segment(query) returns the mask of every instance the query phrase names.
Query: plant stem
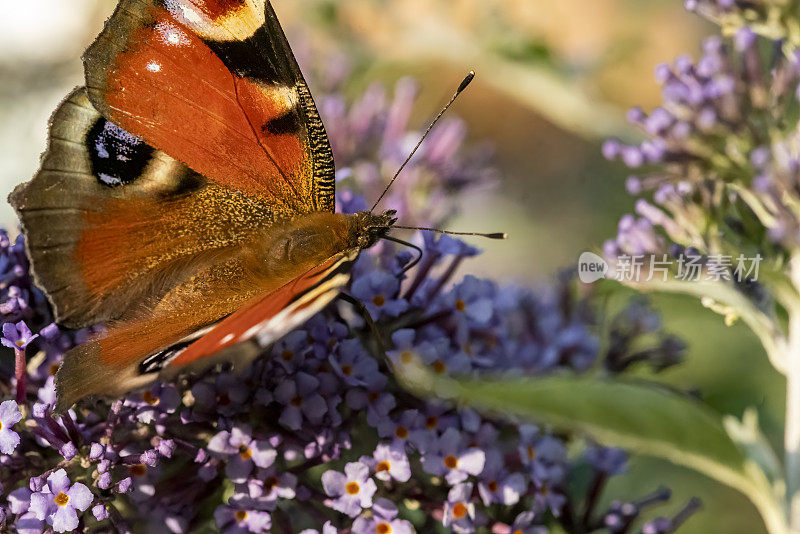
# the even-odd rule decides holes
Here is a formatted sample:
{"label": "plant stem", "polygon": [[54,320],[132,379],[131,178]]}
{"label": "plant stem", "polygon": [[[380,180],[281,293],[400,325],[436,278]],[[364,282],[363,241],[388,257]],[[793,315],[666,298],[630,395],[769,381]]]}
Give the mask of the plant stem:
{"label": "plant stem", "polygon": [[[786,393],[786,407],[784,437],[785,459],[786,499],[789,526],[791,531],[800,533],[800,309],[794,308],[788,310],[789,317],[788,332],[788,343],[785,359]],[[800,291],[800,258],[796,253],[790,261],[791,280],[796,290]]]}
{"label": "plant stem", "polygon": [[793,354],[791,362],[787,369],[787,373],[785,434],[784,438],[787,500],[789,523],[793,532],[800,532],[800,387],[800,366],[796,360],[800,360],[800,354]]}
{"label": "plant stem", "polygon": [[16,402],[20,405],[24,405],[26,400],[27,378],[26,360],[25,353],[25,349],[16,348],[15,351],[15,366],[16,388]]}

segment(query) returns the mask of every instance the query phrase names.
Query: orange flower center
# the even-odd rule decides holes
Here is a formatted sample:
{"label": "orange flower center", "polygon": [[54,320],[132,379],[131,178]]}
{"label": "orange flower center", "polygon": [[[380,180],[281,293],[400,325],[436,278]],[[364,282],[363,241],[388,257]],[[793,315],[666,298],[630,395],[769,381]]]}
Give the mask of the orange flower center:
{"label": "orange flower center", "polygon": [[527,454],[529,459],[531,460],[535,458],[536,456],[535,450],[532,446],[528,446],[527,449]]}
{"label": "orange flower center", "polygon": [[346,376],[351,376],[353,372],[353,370],[352,366],[348,365],[344,365],[343,367],[342,365],[342,373]]}
{"label": "orange flower center", "polygon": [[377,534],[391,534],[392,530],[391,526],[387,523],[381,523],[376,526],[375,530]]}
{"label": "orange flower center", "polygon": [[70,499],[68,495],[62,492],[60,492],[55,498],[55,503],[59,506],[63,506],[67,505]]}
{"label": "orange flower center", "polygon": [[382,295],[375,295],[377,296],[373,297],[372,301],[375,306],[380,307],[384,305],[385,303],[385,297]]}
{"label": "orange flower center", "polygon": [[427,418],[425,423],[426,427],[428,430],[432,430],[436,428],[438,424],[438,420],[436,416],[432,416]]}
{"label": "orange flower center", "polygon": [[495,481],[491,481],[487,486],[492,493],[497,492],[498,488],[499,487],[497,482]]}
{"label": "orange flower center", "polygon": [[380,395],[378,392],[372,392],[368,394],[368,399],[370,403],[373,403],[379,399]]}
{"label": "orange flower center", "polygon": [[399,426],[396,430],[396,436],[401,439],[405,439],[408,435],[409,433],[408,429],[403,426]]}
{"label": "orange flower center", "polygon": [[59,364],[57,363],[55,363],[49,366],[49,372],[50,376],[54,376],[58,370],[59,368]]}
{"label": "orange flower center", "polygon": [[459,311],[463,311],[466,309],[466,305],[464,301],[462,299],[458,299],[455,304],[456,309]]}
{"label": "orange flower center", "polygon": [[240,445],[238,451],[239,449],[239,454],[242,459],[247,460],[251,458],[252,456],[252,452],[250,448],[244,445]]}
{"label": "orange flower center", "polygon": [[449,469],[454,469],[458,466],[458,461],[456,457],[452,455],[451,455],[444,458],[444,465]]}
{"label": "orange flower center", "polygon": [[246,520],[248,516],[247,512],[242,510],[240,510],[235,512],[235,518],[237,522],[242,522]]}
{"label": "orange flower center", "polygon": [[443,374],[446,370],[446,365],[441,361],[437,361],[433,363],[433,369],[436,374]]}
{"label": "orange flower center", "polygon": [[390,462],[386,461],[381,461],[376,467],[376,472],[380,472],[389,471],[391,467]]}
{"label": "orange flower center", "polygon": [[296,407],[300,407],[302,405],[303,401],[302,397],[298,395],[291,399],[291,404]]}
{"label": "orange flower center", "polygon": [[265,481],[265,490],[266,488],[269,492],[270,491],[279,485],[279,479],[275,477],[271,477],[266,480]]}
{"label": "orange flower center", "polygon": [[468,512],[467,506],[459,502],[453,508],[453,515],[455,519],[460,519],[466,516]]}
{"label": "orange flower center", "polygon": [[350,495],[357,495],[360,491],[360,487],[358,483],[356,482],[349,482],[346,486],[346,492]]}
{"label": "orange flower center", "polygon": [[284,350],[281,355],[281,358],[285,361],[289,361],[293,360],[295,355],[294,355],[293,351],[289,350]]}
{"label": "orange flower center", "polygon": [[231,400],[228,394],[227,393],[223,393],[218,396],[217,401],[218,405],[222,406],[226,406],[230,404]]}
{"label": "orange flower center", "polygon": [[402,363],[405,364],[410,364],[413,360],[413,353],[409,351],[403,351],[401,354],[400,358]]}
{"label": "orange flower center", "polygon": [[143,395],[143,399],[144,401],[152,406],[154,406],[158,405],[160,401],[159,397],[153,395],[151,391],[146,391]]}

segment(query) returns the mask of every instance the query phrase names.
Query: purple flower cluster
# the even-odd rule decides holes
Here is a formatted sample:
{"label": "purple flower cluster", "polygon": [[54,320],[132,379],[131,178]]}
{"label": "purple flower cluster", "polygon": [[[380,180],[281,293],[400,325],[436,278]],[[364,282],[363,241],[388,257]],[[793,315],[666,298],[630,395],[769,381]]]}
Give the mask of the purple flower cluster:
{"label": "purple flower cluster", "polygon": [[[388,242],[365,253],[354,268],[350,293],[364,303],[377,326],[377,337],[351,305],[336,303],[270,347],[246,369],[234,369],[230,363],[156,384],[118,399],[85,400],[57,419],[51,413],[55,395],[52,375],[64,351],[93,332],[66,333],[54,326],[46,303],[31,285],[21,240],[0,243],[0,263],[4,262],[8,285],[0,289],[0,302],[6,302],[4,340],[25,361],[23,398],[0,403],[0,530],[28,534],[47,532],[191,532],[213,529],[228,533],[260,532],[385,533],[431,532],[444,526],[454,532],[541,533],[556,523],[569,532],[586,532],[623,514],[618,532],[629,532],[646,500],[602,510],[598,504],[608,478],[623,471],[627,458],[622,451],[591,446],[584,455],[568,456],[571,437],[410,394],[398,385],[393,368],[418,361],[436,373],[469,376],[503,373],[536,377],[555,372],[618,372],[644,361],[660,369],[678,362],[682,346],[668,343],[658,321],[644,305],[599,322],[590,295],[579,294],[569,278],[535,291],[468,276],[457,282],[457,267],[479,251],[451,237],[423,237],[424,258],[414,270],[404,272],[412,256]],[[345,131],[332,131],[334,146],[350,170],[339,202],[362,206],[385,180],[384,164],[405,151],[410,85],[403,81],[391,103],[373,89],[349,109],[325,98],[327,114],[340,105],[343,120],[327,122]],[[395,192],[388,202],[405,203],[405,217],[432,223],[448,214],[437,210],[443,200],[481,180],[460,155],[461,131],[450,124],[432,139],[407,188]],[[0,365],[0,396],[12,396],[20,374],[10,365]],[[577,467],[595,473],[594,483],[586,491],[570,489],[570,476]],[[613,324],[610,347],[600,350],[598,325]],[[652,532],[670,532],[684,520],[682,516],[657,524]]]}
{"label": "purple flower cluster", "polygon": [[640,197],[635,206],[636,216],[623,216],[616,239],[605,244],[606,256],[670,253],[701,257],[704,264],[717,255],[773,257],[800,245],[800,220],[796,213],[800,159],[796,112],[800,79],[800,55],[794,51],[787,53],[785,43],[761,38],[745,25],[731,39],[709,38],[703,45],[704,55],[696,62],[681,56],[671,65],[660,65],[655,73],[662,86],[664,104],[648,114],[638,107],[630,111],[629,120],[642,128],[648,139],[637,145],[627,145],[612,139],[602,147],[606,158],[620,160],[637,173],[627,180],[628,192],[637,196],[652,192],[652,201]]}

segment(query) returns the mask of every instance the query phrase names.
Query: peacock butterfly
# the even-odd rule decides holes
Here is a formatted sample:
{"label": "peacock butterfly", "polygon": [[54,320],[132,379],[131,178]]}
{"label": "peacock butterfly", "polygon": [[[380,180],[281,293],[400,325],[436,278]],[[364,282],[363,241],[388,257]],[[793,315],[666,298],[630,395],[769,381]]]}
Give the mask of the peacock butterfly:
{"label": "peacock butterfly", "polygon": [[385,236],[395,222],[394,211],[334,214],[334,162],[326,132],[308,88],[269,0],[122,0],[84,57],[86,85],[69,94],[52,117],[48,147],[36,177],[16,188],[8,198],[20,217],[36,282],[47,294],[59,323],[73,329],[104,322],[107,332],[67,352],[56,376],[57,412],[89,394],[117,395],[153,379],[164,368],[187,364],[259,334],[262,343],[277,339],[328,304],[349,281],[349,269],[361,251]]}

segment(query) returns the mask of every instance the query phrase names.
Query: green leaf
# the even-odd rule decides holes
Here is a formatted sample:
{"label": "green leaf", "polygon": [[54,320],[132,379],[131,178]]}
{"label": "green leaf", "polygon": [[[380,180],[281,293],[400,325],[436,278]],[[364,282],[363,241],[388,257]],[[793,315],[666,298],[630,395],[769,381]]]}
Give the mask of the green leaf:
{"label": "green leaf", "polygon": [[720,417],[693,399],[650,383],[598,379],[594,377],[559,376],[539,379],[514,378],[490,380],[456,380],[437,377],[422,367],[411,364],[397,370],[404,384],[419,394],[447,398],[482,411],[494,412],[504,417],[513,416],[536,422],[545,422],[559,429],[585,432],[604,445],[621,447],[634,452],[660,457],[700,472],[744,493],[758,508],[770,532],[774,534],[787,532],[780,500],[773,495],[772,486],[762,471],[729,436]]}

